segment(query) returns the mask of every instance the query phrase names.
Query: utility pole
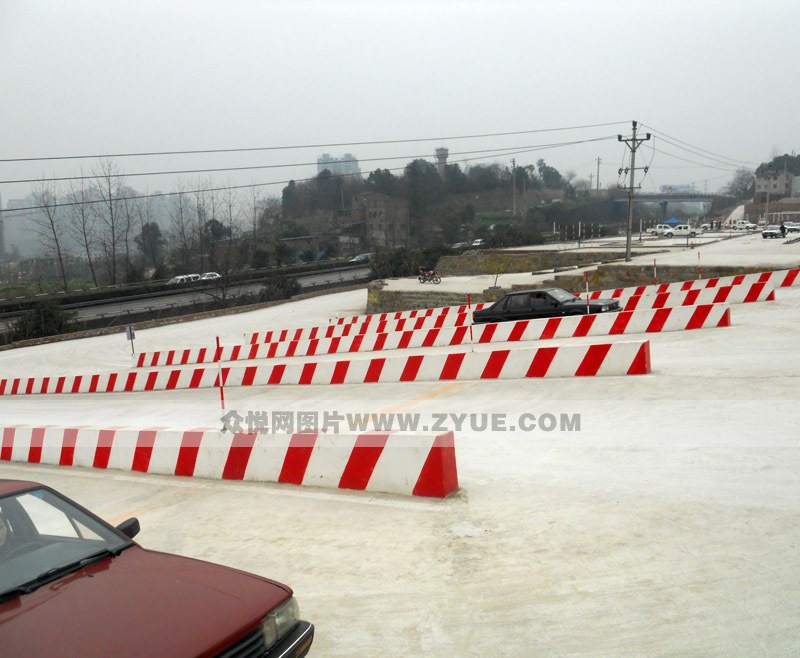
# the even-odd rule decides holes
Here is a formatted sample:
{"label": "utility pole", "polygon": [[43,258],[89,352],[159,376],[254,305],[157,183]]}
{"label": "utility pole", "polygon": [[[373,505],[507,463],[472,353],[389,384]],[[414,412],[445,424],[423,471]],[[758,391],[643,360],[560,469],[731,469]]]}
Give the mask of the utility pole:
{"label": "utility pole", "polygon": [[[651,138],[651,134],[646,132],[646,137],[642,138],[637,138],[637,121],[632,121],[632,127],[633,133],[632,137],[628,139],[624,139],[622,135],[618,135],[618,141],[625,142],[627,146],[631,151],[631,162],[630,169],[625,171],[630,173],[630,180],[627,188],[628,192],[628,210],[626,232],[626,263],[631,260],[632,225],[633,223],[633,205],[634,192],[636,188],[634,177],[636,168],[635,165],[635,157],[636,151],[642,142],[647,141]],[[642,170],[646,173],[649,169],[645,166]],[[623,169],[619,169],[619,174],[623,174]]]}
{"label": "utility pole", "polygon": [[590,195],[590,193],[593,187],[592,183],[594,175],[593,173],[589,173],[588,175],[589,179],[589,188],[588,195]]}
{"label": "utility pole", "polygon": [[516,176],[515,171],[516,169],[515,160],[516,159],[512,158],[512,192],[513,216],[516,217],[516,197],[515,180]]}
{"label": "utility pole", "polygon": [[599,156],[597,159],[597,175],[596,179],[597,191],[597,197],[599,201],[600,193],[600,178],[599,173],[600,169],[601,159]]}

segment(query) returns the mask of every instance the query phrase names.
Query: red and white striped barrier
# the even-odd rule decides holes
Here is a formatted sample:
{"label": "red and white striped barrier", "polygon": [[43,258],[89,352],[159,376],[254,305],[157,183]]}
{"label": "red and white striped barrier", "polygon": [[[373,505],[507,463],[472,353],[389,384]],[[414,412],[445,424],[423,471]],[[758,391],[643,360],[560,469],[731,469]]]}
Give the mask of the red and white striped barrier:
{"label": "red and white striped barrier", "polygon": [[[417,315],[402,317],[404,313],[412,312],[383,313],[372,316],[352,316],[359,321],[321,326],[303,327],[273,330],[251,334],[248,342],[252,344],[299,341],[304,340],[327,339],[338,337],[349,337],[371,333],[387,333],[401,331],[412,331],[449,326],[464,326],[471,323],[471,312],[467,306],[456,306],[430,309],[424,309],[432,312],[414,311]],[[473,311],[489,305],[485,303],[480,303],[472,306]],[[180,358],[178,350],[172,358]]]}
{"label": "red and white striped barrier", "polygon": [[223,433],[217,430],[201,429],[184,431],[159,428],[140,430],[121,428],[103,429],[11,426],[2,428],[1,461],[110,469],[213,479],[257,481],[443,498],[458,489],[458,482],[453,432],[438,433],[376,432],[343,435],[314,432],[279,435],[256,433]]}
{"label": "red and white striped barrier", "polygon": [[724,303],[730,304],[758,302],[763,301],[773,301],[775,297],[774,287],[768,283],[763,282],[759,283],[726,286],[714,288],[698,289],[669,293],[662,293],[650,295],[633,295],[622,302],[623,310],[628,311],[640,309],[650,309]]}
{"label": "red and white striped barrier", "polygon": [[[476,343],[532,341],[558,338],[666,332],[730,326],[730,308],[724,304],[706,304],[702,306],[655,309],[499,323],[474,325],[471,332],[468,326],[437,328],[389,333],[360,334],[350,337],[305,340],[277,343],[224,346],[219,350],[201,348],[179,351],[143,353],[137,357],[137,366],[184,365],[219,361],[226,362],[291,357],[310,357],[327,354],[347,354],[426,347],[445,347]],[[179,354],[180,362],[174,359]]]}
{"label": "red and white striped barrier", "polygon": [[501,349],[359,359],[316,361],[235,367],[212,366],[169,370],[142,370],[130,372],[36,378],[0,379],[0,395],[125,392],[206,388],[219,386],[221,374],[223,386],[250,386],[383,383],[493,379],[517,379],[546,377],[607,376],[645,374],[650,372],[650,354],[648,341],[586,345],[573,345],[530,348]]}
{"label": "red and white striped barrier", "polygon": [[800,284],[800,268],[786,270],[701,279],[690,280],[678,282],[591,291],[589,295],[590,299],[606,298],[621,299],[633,296],[681,292],[696,289],[721,288],[738,285],[750,285],[760,283],[766,283],[771,285],[775,288],[796,286]]}

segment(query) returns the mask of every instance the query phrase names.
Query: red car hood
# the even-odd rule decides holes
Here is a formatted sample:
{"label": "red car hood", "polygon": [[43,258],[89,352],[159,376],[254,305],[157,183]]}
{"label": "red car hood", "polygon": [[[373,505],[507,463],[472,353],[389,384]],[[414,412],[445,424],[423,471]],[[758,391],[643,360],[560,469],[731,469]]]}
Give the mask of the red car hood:
{"label": "red car hood", "polygon": [[149,656],[161,658],[212,655],[258,626],[264,616],[293,593],[287,586],[254,575],[202,561],[146,550],[135,544],[114,558],[107,558],[44,586],[33,592],[0,605],[0,656],[63,656],[100,657]]}

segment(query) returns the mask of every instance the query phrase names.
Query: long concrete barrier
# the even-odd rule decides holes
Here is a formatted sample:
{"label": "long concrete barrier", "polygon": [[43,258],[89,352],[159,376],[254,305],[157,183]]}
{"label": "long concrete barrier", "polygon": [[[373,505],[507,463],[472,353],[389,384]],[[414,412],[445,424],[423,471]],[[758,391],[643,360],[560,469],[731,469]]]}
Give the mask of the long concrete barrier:
{"label": "long concrete barrier", "polygon": [[796,286],[800,284],[800,268],[749,274],[736,275],[725,277],[714,277],[706,279],[696,279],[678,282],[590,291],[589,295],[590,299],[605,298],[621,299],[633,296],[648,295],[682,292],[698,289],[719,288],[730,286],[764,283],[770,284],[775,288]]}
{"label": "long concrete barrier", "polygon": [[53,377],[9,378],[0,380],[0,395],[14,395],[121,392],[190,389],[218,387],[221,381],[224,386],[247,386],[356,384],[495,379],[518,379],[548,377],[606,376],[646,374],[651,371],[649,340],[613,343],[526,348],[450,352],[419,355],[316,361],[235,367],[205,366],[167,370],[142,370],[102,374]]}
{"label": "long concrete barrier", "polygon": [[354,321],[328,325],[280,329],[251,333],[248,342],[252,344],[306,340],[341,337],[349,337],[369,333],[383,333],[424,329],[448,326],[464,326],[471,323],[471,312],[487,306],[484,302],[467,307],[466,305],[425,309],[420,311],[410,311],[359,316],[352,316]]}
{"label": "long concrete barrier", "polygon": [[458,487],[454,432],[373,432],[343,435],[311,432],[282,435],[255,433],[228,433],[207,429],[186,430],[113,428],[109,429],[17,426],[2,427],[1,461],[120,470],[211,479],[256,481],[443,498],[454,492]]}
{"label": "long concrete barrier", "polygon": [[161,365],[182,365],[291,357],[311,357],[326,354],[346,354],[427,347],[445,347],[477,343],[534,341],[557,338],[666,332],[730,326],[730,307],[726,304],[706,304],[698,306],[688,306],[553,318],[469,326],[448,327],[381,333],[358,334],[354,336],[256,344],[223,346],[219,349],[201,348],[142,353],[136,357],[136,367],[155,367]]}
{"label": "long concrete barrier", "polygon": [[723,303],[732,304],[771,301],[775,300],[775,290],[771,283],[762,282],[750,284],[735,285],[712,288],[663,293],[648,295],[635,295],[622,300],[623,310],[628,311],[640,309],[649,309]]}

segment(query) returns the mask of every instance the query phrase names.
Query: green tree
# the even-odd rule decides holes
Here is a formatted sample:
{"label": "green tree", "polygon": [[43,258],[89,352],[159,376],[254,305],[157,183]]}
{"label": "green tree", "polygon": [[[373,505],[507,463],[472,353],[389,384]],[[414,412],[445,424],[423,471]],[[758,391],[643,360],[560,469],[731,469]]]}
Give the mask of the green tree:
{"label": "green tree", "polygon": [[563,178],[557,169],[546,164],[543,158],[537,161],[537,167],[539,178],[541,179],[543,186],[547,189],[561,189],[564,184]]}
{"label": "green tree", "polygon": [[142,225],[140,234],[133,239],[141,252],[146,262],[150,264],[157,269],[162,262],[162,258],[166,242],[161,232],[159,225],[155,222],[148,222]]}
{"label": "green tree", "polygon": [[76,316],[73,312],[63,310],[58,304],[52,301],[42,301],[33,306],[30,310],[25,312],[14,324],[10,333],[12,341],[26,340],[68,333],[71,331],[73,322]]}
{"label": "green tree", "polygon": [[366,183],[366,188],[371,191],[394,197],[398,195],[400,190],[400,180],[387,169],[377,169],[368,175]]}
{"label": "green tree", "polygon": [[755,181],[753,172],[745,168],[740,168],[735,173],[733,178],[725,187],[723,191],[727,194],[729,194],[738,200],[752,199],[755,193]]}

